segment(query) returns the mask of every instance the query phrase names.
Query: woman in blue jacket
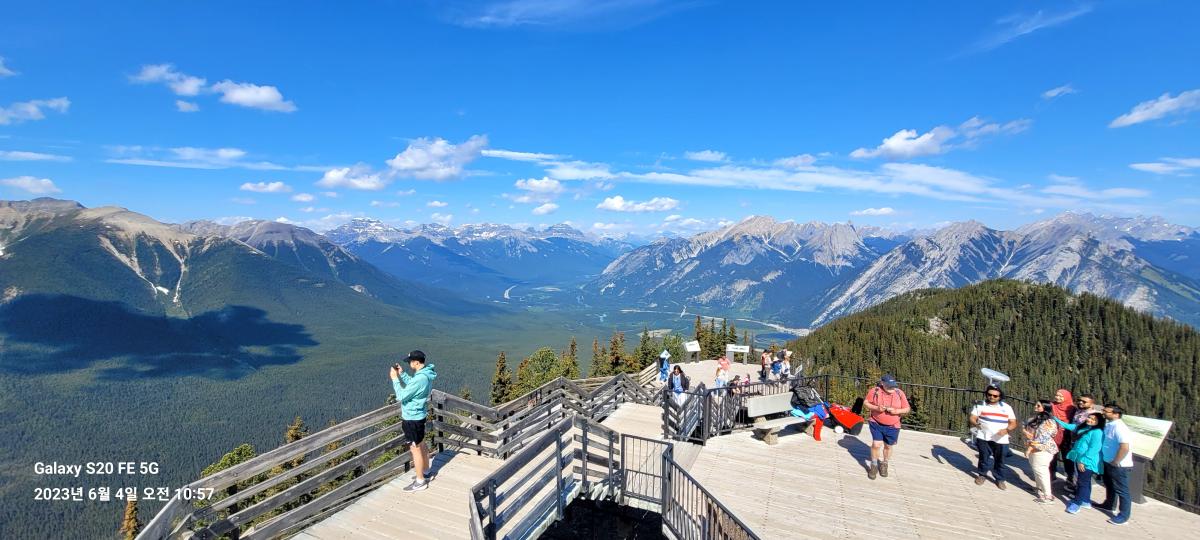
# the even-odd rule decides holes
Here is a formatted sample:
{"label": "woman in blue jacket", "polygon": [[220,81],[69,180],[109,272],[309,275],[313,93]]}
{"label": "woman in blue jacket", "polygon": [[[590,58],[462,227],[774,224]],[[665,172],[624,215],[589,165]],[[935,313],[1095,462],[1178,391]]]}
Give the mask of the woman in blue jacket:
{"label": "woman in blue jacket", "polygon": [[1091,412],[1082,424],[1068,424],[1056,418],[1054,419],[1062,428],[1074,432],[1074,442],[1067,458],[1072,461],[1077,469],[1077,490],[1074,499],[1065,510],[1069,513],[1074,514],[1085,508],[1091,508],[1091,490],[1093,483],[1093,477],[1103,473],[1103,461],[1101,457],[1105,419],[1101,412]]}

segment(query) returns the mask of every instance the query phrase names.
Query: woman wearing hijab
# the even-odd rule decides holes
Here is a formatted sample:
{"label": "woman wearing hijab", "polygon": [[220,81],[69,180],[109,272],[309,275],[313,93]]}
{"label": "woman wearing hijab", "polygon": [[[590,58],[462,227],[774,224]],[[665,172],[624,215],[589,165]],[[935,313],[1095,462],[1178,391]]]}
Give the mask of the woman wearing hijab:
{"label": "woman wearing hijab", "polygon": [[[1050,467],[1052,482],[1057,469],[1058,460],[1062,459],[1067,485],[1074,485],[1076,473],[1074,463],[1067,457],[1073,444],[1074,434],[1066,430],[1059,430],[1055,437],[1055,442],[1058,446],[1059,452],[1052,461]],[[1076,410],[1072,393],[1066,389],[1058,389],[1052,400],[1053,404],[1052,412],[1053,417],[1066,423],[1073,422]]]}
{"label": "woman wearing hijab", "polygon": [[1038,492],[1038,502],[1044,503],[1051,502],[1055,500],[1052,494],[1051,483],[1053,473],[1050,467],[1051,462],[1058,452],[1058,448],[1054,440],[1056,434],[1060,431],[1052,412],[1053,405],[1051,401],[1041,400],[1035,406],[1035,415],[1025,424],[1025,435],[1028,442],[1026,450],[1029,463],[1032,469]]}

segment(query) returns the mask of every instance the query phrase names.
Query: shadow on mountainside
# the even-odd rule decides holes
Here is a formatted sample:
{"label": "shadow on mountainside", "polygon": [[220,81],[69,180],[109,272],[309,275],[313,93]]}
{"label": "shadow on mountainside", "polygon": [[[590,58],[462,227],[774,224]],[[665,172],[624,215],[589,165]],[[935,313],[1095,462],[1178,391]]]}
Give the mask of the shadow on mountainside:
{"label": "shadow on mountainside", "polygon": [[99,378],[118,380],[146,377],[168,377],[189,374],[215,379],[238,379],[263,366],[296,363],[302,358],[296,349],[318,345],[302,325],[271,322],[263,310],[245,306],[230,306],[186,319],[136,313],[120,302],[100,301],[65,295],[26,295],[0,307],[0,331],[4,335],[0,347],[0,372],[27,374],[52,374],[87,368],[99,362],[114,360],[124,361],[124,365],[104,369]]}

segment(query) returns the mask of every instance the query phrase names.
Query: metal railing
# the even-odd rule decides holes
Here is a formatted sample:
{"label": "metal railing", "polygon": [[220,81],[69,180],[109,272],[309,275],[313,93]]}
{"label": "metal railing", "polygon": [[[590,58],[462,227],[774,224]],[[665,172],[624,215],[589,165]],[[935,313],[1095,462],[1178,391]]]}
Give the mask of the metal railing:
{"label": "metal railing", "polygon": [[670,454],[664,453],[662,457],[664,474],[663,479],[661,516],[665,527],[679,540],[758,540],[758,536],[731,511],[698,482],[681,466],[676,463]]}
{"label": "metal railing", "polygon": [[624,434],[621,438],[622,473],[621,494],[621,502],[626,505],[638,504],[634,501],[656,506],[661,505],[663,493],[662,488],[665,475],[663,455],[673,455],[673,445],[668,442]]}

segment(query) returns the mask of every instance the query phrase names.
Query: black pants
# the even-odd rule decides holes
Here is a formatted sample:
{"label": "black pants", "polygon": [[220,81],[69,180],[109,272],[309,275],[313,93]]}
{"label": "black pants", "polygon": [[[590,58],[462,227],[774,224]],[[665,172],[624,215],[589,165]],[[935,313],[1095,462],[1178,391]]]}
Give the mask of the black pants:
{"label": "black pants", "polygon": [[1062,461],[1064,468],[1064,472],[1067,482],[1073,484],[1075,481],[1077,470],[1077,465],[1066,457],[1073,446],[1073,433],[1065,430],[1063,432],[1062,442],[1059,446],[1059,451],[1058,458]]}
{"label": "black pants", "polygon": [[977,473],[981,476],[986,476],[988,459],[991,458],[993,462],[992,468],[993,476],[996,481],[1005,481],[1005,473],[1004,461],[1008,448],[1008,444],[1002,444],[998,442],[976,439],[976,445],[979,451],[979,457],[977,465]]}

